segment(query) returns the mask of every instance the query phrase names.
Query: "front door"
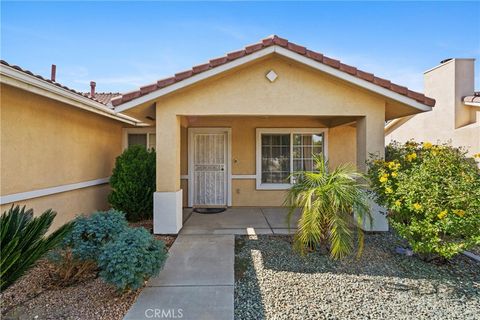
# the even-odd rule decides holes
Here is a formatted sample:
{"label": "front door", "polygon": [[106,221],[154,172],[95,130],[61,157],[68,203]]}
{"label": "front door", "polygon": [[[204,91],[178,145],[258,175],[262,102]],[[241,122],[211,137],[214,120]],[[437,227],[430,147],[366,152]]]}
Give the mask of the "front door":
{"label": "front door", "polygon": [[227,132],[209,131],[202,130],[192,133],[193,142],[193,152],[191,164],[193,171],[191,177],[193,180],[193,206],[198,207],[222,207],[227,205]]}

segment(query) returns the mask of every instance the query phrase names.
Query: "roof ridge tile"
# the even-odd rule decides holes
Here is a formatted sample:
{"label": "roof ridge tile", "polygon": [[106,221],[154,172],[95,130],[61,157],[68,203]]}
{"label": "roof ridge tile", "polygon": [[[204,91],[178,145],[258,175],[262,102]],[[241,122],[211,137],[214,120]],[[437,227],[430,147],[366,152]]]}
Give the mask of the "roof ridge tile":
{"label": "roof ridge tile", "polygon": [[199,73],[207,70],[211,68],[210,63],[203,63],[205,64],[197,65],[193,67],[192,68],[193,73]]}
{"label": "roof ridge tile", "polygon": [[357,69],[356,75],[360,78],[367,81],[372,82],[373,82],[375,77],[373,73],[370,73]]}
{"label": "roof ridge tile", "polygon": [[253,44],[246,47],[245,48],[246,53],[249,54],[253,52],[257,51],[263,48],[263,43],[255,43],[257,44]]}
{"label": "roof ridge tile", "polygon": [[228,60],[229,59],[225,56],[221,57],[212,59],[209,61],[210,65],[212,68],[218,66],[227,62]]}
{"label": "roof ridge tile", "polygon": [[154,83],[140,87],[140,91],[142,95],[152,92],[158,89],[157,83]]}
{"label": "roof ridge tile", "polygon": [[227,56],[228,60],[234,60],[238,58],[242,57],[247,54],[246,53],[246,52],[243,48],[242,50],[240,50],[228,53]]}
{"label": "roof ridge tile", "polygon": [[180,81],[193,75],[193,72],[191,68],[190,70],[188,70],[181,72],[175,74],[175,81]]}
{"label": "roof ridge tile", "polygon": [[340,65],[340,61],[326,56],[323,56],[322,62],[327,65],[328,65],[337,69],[339,69]]}
{"label": "roof ridge tile", "polygon": [[161,88],[169,85],[174,83],[175,81],[175,77],[169,77],[157,81],[157,84],[159,88]]}
{"label": "roof ridge tile", "polygon": [[273,43],[280,46],[284,47],[288,47],[289,41],[286,39],[279,37],[275,35],[273,37]]}

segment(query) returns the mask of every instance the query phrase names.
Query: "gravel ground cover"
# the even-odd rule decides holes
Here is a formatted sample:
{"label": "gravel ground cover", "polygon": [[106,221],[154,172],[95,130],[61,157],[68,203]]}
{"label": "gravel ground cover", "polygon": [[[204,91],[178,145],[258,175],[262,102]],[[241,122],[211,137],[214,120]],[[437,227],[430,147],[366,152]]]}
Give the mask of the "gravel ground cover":
{"label": "gravel ground cover", "polygon": [[56,287],[51,275],[51,265],[46,261],[40,261],[35,267],[11,287],[1,294],[2,307],[2,319],[122,319],[142,289],[122,295],[118,295],[113,287],[92,275],[87,279],[74,285],[63,288]]}
{"label": "gravel ground cover", "polygon": [[468,250],[466,250],[477,255],[480,256],[480,247],[478,246],[473,248],[472,248]]}
{"label": "gravel ground cover", "polygon": [[480,264],[460,254],[450,262],[440,265],[425,262],[417,258],[398,255],[394,249],[403,243],[391,234],[370,234],[366,236],[364,255],[360,260],[349,259],[341,262],[334,262],[315,252],[302,257],[292,251],[291,238],[286,236],[236,237],[235,270],[235,319],[480,319]]}
{"label": "gravel ground cover", "polygon": [[[52,264],[45,260],[40,260],[36,266],[28,272],[17,282],[0,295],[1,307],[1,319],[77,319],[81,320],[100,319],[114,320],[123,318],[143,288],[121,295],[117,294],[114,287],[105,283],[93,273],[86,276],[82,281],[67,287],[58,287],[55,283]],[[154,236],[158,239],[163,240],[168,248],[173,244],[176,236]],[[150,222],[137,222],[133,227],[145,226],[148,230]]]}

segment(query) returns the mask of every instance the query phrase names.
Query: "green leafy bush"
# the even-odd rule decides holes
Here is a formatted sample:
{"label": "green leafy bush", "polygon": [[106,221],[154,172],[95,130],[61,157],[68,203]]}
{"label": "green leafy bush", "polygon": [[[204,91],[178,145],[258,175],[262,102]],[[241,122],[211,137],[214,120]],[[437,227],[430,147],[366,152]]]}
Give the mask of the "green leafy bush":
{"label": "green leafy bush", "polygon": [[33,217],[34,213],[32,208],[27,210],[25,207],[13,206],[1,215],[0,220],[0,245],[1,249],[0,270],[0,291],[3,291],[11,285],[36,263],[36,261],[46,253],[60,243],[71,228],[71,224],[66,224],[59,228],[48,236],[45,236],[53,221],[56,215],[54,211],[48,210],[37,217]]}
{"label": "green leafy bush", "polygon": [[[330,256],[334,259],[340,259],[351,253],[354,248],[354,232],[356,228],[358,235],[358,249],[357,256],[361,255],[363,247],[363,233],[359,226],[364,217],[370,218],[369,206],[365,186],[361,182],[363,175],[355,170],[353,165],[341,165],[329,172],[328,163],[321,157],[315,157],[316,172],[298,172],[293,174],[297,182],[289,189],[285,204],[290,207],[288,218],[289,222],[295,209],[301,209],[301,216],[298,222],[298,230],[295,235],[294,242],[295,248],[302,253],[320,246],[330,246]],[[353,222],[353,213],[354,209],[357,216],[357,221]]]}
{"label": "green leafy bush", "polygon": [[162,267],[166,257],[166,251],[163,242],[156,239],[143,228],[131,228],[120,234],[115,240],[108,243],[104,246],[98,260],[98,265],[101,270],[100,275],[103,280],[114,285],[119,291],[123,291],[131,289],[136,289],[142,286],[145,280],[150,277],[157,274]]}
{"label": "green leafy bush", "polygon": [[411,141],[404,144],[393,143],[386,147],[385,160],[373,159],[369,162],[369,176],[378,202],[389,209],[388,219],[391,225],[399,234],[407,240],[414,251],[425,256],[438,256],[448,259],[456,254],[473,246],[480,244],[480,171],[474,159],[466,157],[466,152],[460,148],[456,148],[446,145],[434,145],[428,142],[422,144]]}
{"label": "green leafy bush", "polygon": [[147,150],[144,146],[138,145],[134,145],[125,150],[117,159],[110,182],[112,188],[112,192],[109,196],[109,201],[113,208],[120,210],[126,213],[127,220],[132,221],[136,221],[144,219],[151,219],[153,212],[153,194],[156,189],[156,161],[155,150]]}
{"label": "green leafy bush", "polygon": [[97,260],[103,246],[107,243],[126,230],[128,226],[124,213],[113,209],[112,210],[96,212],[88,216],[78,216],[73,222],[73,230],[68,234],[63,243],[64,248],[70,248],[75,258],[83,260]]}

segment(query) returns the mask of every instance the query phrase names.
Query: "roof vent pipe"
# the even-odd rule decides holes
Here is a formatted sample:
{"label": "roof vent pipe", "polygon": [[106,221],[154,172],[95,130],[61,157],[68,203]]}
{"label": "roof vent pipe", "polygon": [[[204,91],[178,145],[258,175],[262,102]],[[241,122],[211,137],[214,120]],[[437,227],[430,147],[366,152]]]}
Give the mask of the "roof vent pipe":
{"label": "roof vent pipe", "polygon": [[90,95],[91,97],[95,97],[95,91],[96,83],[93,81],[91,81],[90,84]]}
{"label": "roof vent pipe", "polygon": [[55,82],[56,80],[56,66],[57,65],[53,64],[51,66],[51,81]]}

